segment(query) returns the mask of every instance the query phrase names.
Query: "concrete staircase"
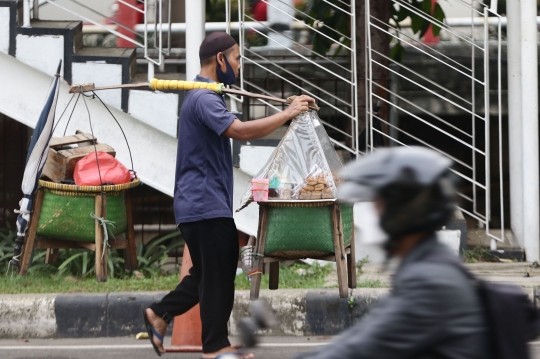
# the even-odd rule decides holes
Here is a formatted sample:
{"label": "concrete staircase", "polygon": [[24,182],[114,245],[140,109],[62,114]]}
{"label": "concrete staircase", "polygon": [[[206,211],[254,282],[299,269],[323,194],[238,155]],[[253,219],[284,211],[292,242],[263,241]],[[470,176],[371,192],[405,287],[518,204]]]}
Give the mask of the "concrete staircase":
{"label": "concrete staircase", "polygon": [[[0,51],[13,56],[18,60],[50,76],[54,75],[59,61],[63,62],[61,74],[65,80],[71,84],[89,82],[93,82],[98,86],[133,83],[137,69],[135,48],[113,48],[83,47],[82,21],[61,21],[31,20],[31,27],[22,27],[22,0],[1,0],[0,5]],[[103,91],[98,94],[107,104],[123,111],[152,127],[175,138],[179,111],[183,93],[162,93],[140,90],[115,89]],[[183,74],[175,74],[177,79],[183,78]],[[146,76],[138,76],[137,81],[143,77],[146,82]]]}

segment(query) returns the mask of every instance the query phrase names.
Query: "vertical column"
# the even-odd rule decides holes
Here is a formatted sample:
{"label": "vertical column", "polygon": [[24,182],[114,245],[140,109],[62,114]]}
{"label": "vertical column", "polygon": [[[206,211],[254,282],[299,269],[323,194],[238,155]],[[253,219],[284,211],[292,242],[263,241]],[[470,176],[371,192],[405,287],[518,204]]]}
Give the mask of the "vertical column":
{"label": "vertical column", "polygon": [[30,21],[31,17],[30,10],[31,12],[30,1],[32,0],[23,0],[23,27],[31,27]]}
{"label": "vertical column", "polygon": [[187,0],[185,2],[186,26],[186,80],[192,80],[200,71],[199,48],[205,36],[205,1],[197,1]]}
{"label": "vertical column", "polygon": [[37,0],[33,0],[33,18],[34,20],[38,20],[39,18],[39,1]]}
{"label": "vertical column", "polygon": [[273,28],[278,30],[279,33],[269,31],[268,34],[269,39],[268,44],[269,47],[290,47],[293,43],[290,39],[280,34],[280,32],[292,38],[290,28],[292,20],[291,16],[295,14],[293,2],[292,0],[269,0],[267,7],[267,20]]}
{"label": "vertical column", "polygon": [[507,0],[506,7],[508,23],[507,29],[508,91],[509,152],[510,180],[510,210],[511,228],[515,237],[518,241],[520,246],[524,248],[524,241],[523,232],[524,228],[523,215],[523,190],[522,186],[523,180],[522,142],[521,89],[521,21],[519,0]]}
{"label": "vertical column", "polygon": [[536,0],[520,0],[521,20],[521,105],[522,127],[522,165],[523,177],[522,181],[523,191],[523,218],[524,226],[523,231],[524,245],[527,261],[540,261],[540,227],[539,223],[540,215],[539,149],[538,140],[538,67],[537,40],[537,29],[536,14],[537,4]]}

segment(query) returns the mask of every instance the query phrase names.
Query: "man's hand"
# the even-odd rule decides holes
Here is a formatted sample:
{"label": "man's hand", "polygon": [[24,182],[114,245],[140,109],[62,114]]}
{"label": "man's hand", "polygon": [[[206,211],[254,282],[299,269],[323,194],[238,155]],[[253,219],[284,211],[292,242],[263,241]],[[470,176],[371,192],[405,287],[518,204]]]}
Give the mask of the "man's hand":
{"label": "man's hand", "polygon": [[241,141],[247,141],[264,137],[295,117],[301,112],[309,110],[309,103],[315,104],[315,99],[305,95],[301,95],[294,99],[292,103],[286,109],[271,116],[254,121],[241,122],[241,121],[237,119],[221,134],[223,136],[235,139]]}
{"label": "man's hand", "polygon": [[310,103],[315,104],[315,100],[311,97],[306,95],[302,95],[297,97],[296,97],[290,105],[284,111],[289,117],[289,119],[292,119],[302,112],[310,110],[309,109],[309,107],[308,107]]}

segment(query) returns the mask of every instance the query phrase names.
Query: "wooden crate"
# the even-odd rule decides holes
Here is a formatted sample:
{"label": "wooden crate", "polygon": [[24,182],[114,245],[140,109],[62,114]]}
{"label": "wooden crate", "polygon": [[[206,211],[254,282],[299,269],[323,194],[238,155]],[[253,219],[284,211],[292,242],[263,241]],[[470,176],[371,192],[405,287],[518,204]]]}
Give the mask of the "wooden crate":
{"label": "wooden crate", "polygon": [[[91,134],[83,133],[78,133],[75,135],[51,139],[48,158],[41,175],[56,183],[66,180],[73,179],[73,173],[76,163],[85,156],[96,151],[101,152],[106,152],[114,157],[116,154],[115,150],[109,145],[97,142],[94,148],[93,141],[95,139]],[[71,145],[78,145],[72,148]]]}

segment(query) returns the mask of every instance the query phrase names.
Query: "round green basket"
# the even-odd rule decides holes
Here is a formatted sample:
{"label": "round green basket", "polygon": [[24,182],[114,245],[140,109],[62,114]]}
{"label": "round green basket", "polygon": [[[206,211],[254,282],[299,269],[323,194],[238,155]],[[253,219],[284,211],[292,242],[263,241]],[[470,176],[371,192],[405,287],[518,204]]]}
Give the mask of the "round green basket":
{"label": "round green basket", "polygon": [[[102,188],[98,186],[81,186],[58,184],[40,180],[39,185],[44,192],[44,196],[36,234],[41,237],[86,242],[95,242],[95,220],[89,215],[95,212],[95,196],[101,193]],[[106,219],[115,223],[112,231],[116,236],[127,231],[127,218],[124,191],[141,184],[138,179],[128,184],[119,185],[103,186],[103,190],[106,194]]]}
{"label": "round green basket", "polygon": [[[294,258],[314,257],[327,255],[334,252],[332,212],[332,205],[325,206],[291,207],[268,206],[268,221],[265,245],[265,255],[277,257]],[[340,204],[342,217],[344,240],[345,247],[349,246],[351,242],[353,225],[353,209],[351,205]]]}

